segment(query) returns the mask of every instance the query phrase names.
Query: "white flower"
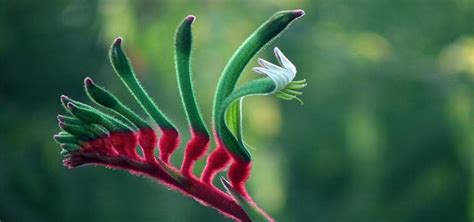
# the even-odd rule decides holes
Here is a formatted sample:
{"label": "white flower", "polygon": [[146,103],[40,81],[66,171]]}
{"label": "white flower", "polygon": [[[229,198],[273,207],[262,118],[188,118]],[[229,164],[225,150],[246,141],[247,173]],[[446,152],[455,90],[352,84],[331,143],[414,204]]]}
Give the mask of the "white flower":
{"label": "white flower", "polygon": [[302,100],[297,97],[303,94],[299,91],[307,85],[305,80],[294,81],[293,79],[295,78],[297,70],[293,63],[275,46],[274,51],[275,55],[280,65],[278,66],[260,58],[257,60],[261,67],[254,67],[253,70],[258,73],[268,76],[274,83],[275,87],[273,91],[269,93],[274,95],[278,98],[286,100],[291,100],[296,99],[302,104],[303,104]]}
{"label": "white flower", "polygon": [[295,77],[297,71],[296,68],[290,60],[275,46],[274,51],[275,55],[280,65],[280,67],[267,61],[261,58],[258,59],[258,63],[259,63],[261,67],[253,67],[253,71],[257,72],[257,73],[265,75],[272,79],[275,84],[275,88],[272,93],[275,93],[284,89],[287,85],[291,83]]}

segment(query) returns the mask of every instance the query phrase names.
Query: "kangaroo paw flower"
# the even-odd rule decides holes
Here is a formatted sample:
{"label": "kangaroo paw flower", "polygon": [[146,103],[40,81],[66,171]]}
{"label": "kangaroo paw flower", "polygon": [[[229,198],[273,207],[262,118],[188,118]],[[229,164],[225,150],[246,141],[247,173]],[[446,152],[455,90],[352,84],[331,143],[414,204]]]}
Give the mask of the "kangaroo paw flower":
{"label": "kangaroo paw flower", "polygon": [[[262,59],[258,59],[260,66],[252,70],[265,76],[244,84],[236,89],[236,84],[244,68],[255,55],[282,32],[295,20],[305,14],[302,10],[281,11],[273,15],[250,35],[232,56],[223,71],[217,86],[212,113],[214,138],[217,146],[208,156],[200,178],[193,173],[194,163],[205,155],[210,142],[210,131],[204,122],[195,94],[192,77],[191,57],[192,51],[192,25],[196,18],[191,15],[184,18],[176,30],[175,39],[175,63],[177,80],[182,103],[188,124],[191,138],[186,144],[181,168],[174,167],[170,160],[171,156],[179,146],[180,136],[178,129],[150,97],[137,78],[130,61],[122,47],[123,39],[117,37],[110,47],[109,58],[115,72],[144,111],[159,126],[158,132],[146,121],[125,104],[111,92],[96,83],[89,77],[84,78],[84,88],[89,98],[103,110],[61,95],[61,103],[67,114],[57,116],[61,131],[53,137],[61,148],[60,154],[64,156],[63,165],[72,168],[91,164],[104,166],[108,168],[125,170],[135,175],[142,175],[155,179],[170,189],[176,190],[206,206],[214,208],[224,215],[237,221],[274,221],[267,213],[257,206],[246,189],[245,184],[250,175],[253,161],[243,138],[242,127],[242,102],[244,97],[255,95],[274,95],[280,99],[301,101],[298,97],[303,94],[299,91],[307,85],[305,80],[294,81],[297,67],[276,47],[274,50],[279,66]],[[227,180],[221,176],[221,182],[225,188],[225,192],[214,185],[213,180],[216,174],[228,167]],[[154,155],[157,148],[159,152],[159,159]]]}

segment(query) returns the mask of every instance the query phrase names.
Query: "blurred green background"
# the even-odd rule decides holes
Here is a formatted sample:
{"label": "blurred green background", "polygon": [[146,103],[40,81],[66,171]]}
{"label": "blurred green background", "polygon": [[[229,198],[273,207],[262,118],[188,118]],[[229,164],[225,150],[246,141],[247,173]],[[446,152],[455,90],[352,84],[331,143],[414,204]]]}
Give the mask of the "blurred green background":
{"label": "blurred green background", "polygon": [[[59,95],[64,94],[87,102],[82,86],[83,77],[90,76],[136,108],[136,104],[116,77],[108,63],[107,50],[114,37],[124,36],[126,48],[143,83],[160,105],[185,133],[186,127],[176,85],[173,61],[173,35],[177,24],[188,14],[195,14],[193,67],[197,93],[206,119],[210,123],[212,98],[218,76],[231,54],[252,31],[277,10],[303,8],[307,15],[291,26],[271,47],[278,46],[298,66],[298,78],[306,78],[309,83],[302,97],[306,105],[300,106],[296,101],[284,102],[271,97],[256,97],[245,100],[245,137],[253,147],[254,169],[248,187],[257,202],[279,221],[385,221],[389,222],[452,221],[472,221],[474,214],[474,0],[359,0],[355,1],[335,0],[233,1],[87,0],[68,1],[56,0],[5,0],[0,5],[0,221],[226,221],[221,215],[150,180],[99,167],[86,167],[70,170],[62,167],[58,146],[51,137],[58,131],[56,115],[63,112],[59,104]],[[259,56],[275,62],[270,49],[265,49]],[[175,164],[181,163],[182,147],[172,159]],[[259,77],[246,68],[244,79]],[[200,161],[195,172],[200,172],[204,163]]]}

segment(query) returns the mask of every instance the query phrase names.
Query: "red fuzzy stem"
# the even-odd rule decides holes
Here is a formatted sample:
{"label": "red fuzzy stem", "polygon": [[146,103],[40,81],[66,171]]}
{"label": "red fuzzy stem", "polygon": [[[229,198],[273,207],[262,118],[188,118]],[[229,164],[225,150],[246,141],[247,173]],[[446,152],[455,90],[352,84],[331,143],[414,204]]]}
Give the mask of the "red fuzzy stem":
{"label": "red fuzzy stem", "polygon": [[121,154],[136,160],[140,160],[141,158],[136,151],[137,142],[137,137],[135,133],[131,132],[113,132],[111,133],[110,134],[110,140],[113,147]]}
{"label": "red fuzzy stem", "polygon": [[209,143],[209,137],[207,133],[203,133],[197,132],[191,129],[192,136],[190,141],[188,143],[185,150],[184,157],[181,168],[181,171],[184,176],[193,176],[192,170],[193,170],[195,162],[199,159],[206,153]]}
{"label": "red fuzzy stem", "polygon": [[110,134],[109,141],[110,143],[119,154],[124,155],[125,153],[123,145],[123,140],[121,135],[119,133],[114,132]]}
{"label": "red fuzzy stem", "polygon": [[82,148],[86,149],[85,150],[89,149],[90,151],[94,151],[103,154],[107,154],[111,153],[107,146],[105,145],[106,143],[104,138],[100,137],[93,140],[86,142],[89,144]]}
{"label": "red fuzzy stem", "polygon": [[246,182],[250,176],[252,165],[250,161],[246,161],[232,155],[233,161],[228,171],[228,178],[233,188],[245,198],[247,199],[247,201],[265,217],[268,222],[274,222],[274,219],[270,217],[270,215],[263,210],[264,209],[259,208],[250,196],[247,191],[245,186]]}
{"label": "red fuzzy stem", "polygon": [[[221,213],[233,219],[246,222],[251,221],[246,213],[231,196],[223,192],[212,185],[212,180],[216,173],[227,165],[230,161],[231,156],[227,152],[223,144],[219,142],[216,149],[210,156],[207,161],[208,163],[200,180],[192,176],[192,167],[195,161],[204,154],[209,143],[208,136],[194,132],[185,152],[185,161],[183,159],[182,174],[175,168],[157,160],[154,154],[154,149],[158,143],[156,133],[150,128],[142,128],[138,133],[122,132],[115,132],[110,134],[110,137],[102,137],[84,144],[81,150],[70,152],[63,162],[65,166],[71,168],[89,164],[96,164],[103,165],[109,168],[126,170],[135,175],[146,175],[155,178],[171,189],[177,190],[187,196],[191,197],[204,205],[217,209]],[[235,189],[246,194],[244,184],[250,169],[250,164],[234,161],[229,173],[229,177]],[[174,141],[177,145],[178,138],[178,134],[165,131],[161,141]],[[137,143],[141,146],[145,155],[146,162],[136,153],[135,147]]]}
{"label": "red fuzzy stem", "polygon": [[221,143],[222,142],[217,141],[218,145],[216,149],[209,155],[206,165],[202,173],[201,178],[201,179],[204,183],[211,184],[213,179],[217,173],[224,169],[228,164],[230,161],[230,157],[226,150]]}
{"label": "red fuzzy stem", "polygon": [[140,160],[141,158],[136,151],[136,147],[138,142],[137,136],[135,133],[129,132],[127,133],[122,133],[123,137],[124,147],[125,154],[129,157],[136,160]]}
{"label": "red fuzzy stem", "polygon": [[90,140],[81,144],[81,150],[85,152],[93,153],[97,153],[103,155],[112,156],[116,156],[120,154],[116,150],[112,145],[110,139],[110,137],[106,136],[102,136],[104,137],[99,137],[92,140]]}
{"label": "red fuzzy stem", "polygon": [[243,196],[248,199],[250,199],[250,197],[247,192],[245,185],[245,184],[248,179],[250,175],[251,167],[251,162],[247,161],[244,161],[233,157],[233,161],[228,171],[228,177],[230,181],[233,188]]}
{"label": "red fuzzy stem", "polygon": [[149,128],[141,128],[143,129],[139,129],[138,137],[139,139],[138,140],[139,144],[143,150],[145,158],[148,162],[152,164],[157,165],[157,161],[155,156],[154,153],[154,149],[157,145],[158,141],[157,137],[153,129]]}
{"label": "red fuzzy stem", "polygon": [[[96,164],[103,165],[109,168],[118,169],[123,169],[129,171],[134,174],[146,175],[154,178],[162,182],[168,187],[179,191],[188,196],[192,197],[199,202],[205,205],[216,209],[223,214],[238,221],[248,222],[252,221],[245,212],[230,196],[214,187],[210,185],[193,178],[187,177],[181,182],[176,181],[166,173],[163,169],[158,166],[143,162],[134,161],[125,157],[107,157],[94,153],[76,153],[64,160],[65,165],[69,167],[75,167],[86,164]],[[172,168],[173,171],[177,172],[177,169]]]}
{"label": "red fuzzy stem", "polygon": [[163,129],[162,127],[161,131],[162,135],[159,141],[160,159],[164,162],[168,164],[169,164],[169,161],[172,154],[177,148],[179,144],[179,136],[178,132],[174,129]]}

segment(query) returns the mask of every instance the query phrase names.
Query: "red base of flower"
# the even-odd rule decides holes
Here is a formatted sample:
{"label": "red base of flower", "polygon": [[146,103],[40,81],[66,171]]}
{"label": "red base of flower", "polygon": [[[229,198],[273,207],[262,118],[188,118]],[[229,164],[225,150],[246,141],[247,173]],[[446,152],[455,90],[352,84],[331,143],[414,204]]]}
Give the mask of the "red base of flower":
{"label": "red base of flower", "polygon": [[115,148],[117,152],[133,159],[137,159],[137,160],[141,159],[136,150],[136,147],[138,143],[137,135],[135,133],[125,132],[111,132],[110,135],[109,142],[110,140],[111,146]]}
{"label": "red base of flower", "polygon": [[191,139],[188,143],[186,147],[183,161],[181,167],[181,171],[184,176],[193,176],[192,172],[195,162],[202,157],[206,152],[208,148],[209,144],[209,136],[206,134],[200,133],[195,131],[191,129],[192,135]]}
{"label": "red base of flower", "polygon": [[251,167],[251,163],[247,161],[243,161],[235,158],[234,159],[228,171],[228,177],[234,189],[247,199],[251,199],[247,192],[245,185],[245,184],[248,179],[250,175]]}
{"label": "red base of flower", "polygon": [[230,161],[230,157],[226,150],[220,142],[218,142],[218,146],[216,148],[209,156],[207,160],[206,165],[203,171],[201,176],[201,180],[205,183],[210,184],[212,184],[212,181],[216,174],[222,170],[227,166]]}
{"label": "red base of flower", "polygon": [[161,129],[162,136],[160,138],[159,143],[160,159],[164,161],[162,162],[168,163],[173,152],[178,148],[179,142],[179,133],[174,129]]}

